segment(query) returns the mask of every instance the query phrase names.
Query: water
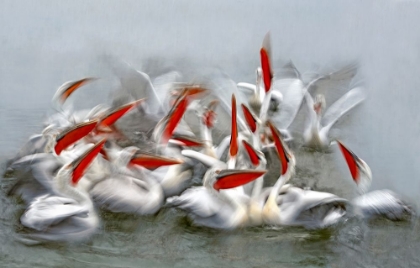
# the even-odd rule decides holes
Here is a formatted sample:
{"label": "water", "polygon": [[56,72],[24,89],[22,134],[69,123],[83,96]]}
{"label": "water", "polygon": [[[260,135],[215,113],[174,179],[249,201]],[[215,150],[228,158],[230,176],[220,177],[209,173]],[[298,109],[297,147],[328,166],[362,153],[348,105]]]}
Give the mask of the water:
{"label": "water", "polygon": [[[95,92],[94,99],[87,93],[77,93],[88,105],[108,101],[110,92],[118,86],[106,62],[110,56],[125,60],[152,74],[159,71],[159,65],[172,66],[179,63],[199,68],[219,67],[236,81],[254,82],[255,67],[259,64],[258,51],[265,32],[271,31],[275,66],[281,66],[291,58],[301,72],[319,71],[327,72],[352,61],[360,62],[360,74],[368,93],[368,100],[340,125],[339,137],[370,165],[374,176],[372,189],[391,189],[418,203],[419,180],[420,122],[418,110],[420,77],[420,34],[418,30],[420,3],[416,1],[252,1],[246,0],[227,3],[223,1],[141,1],[74,1],[65,3],[53,1],[5,1],[0,3],[0,121],[2,132],[0,139],[0,161],[3,173],[6,159],[12,156],[30,135],[40,131],[43,118],[50,110],[50,100],[57,87],[65,81],[88,76],[107,77],[87,89]],[[138,267],[153,266],[205,267],[214,266],[257,267],[419,267],[418,251],[420,238],[418,219],[408,222],[393,222],[379,220],[367,223],[352,220],[332,229],[313,231],[297,228],[253,228],[231,232],[217,231],[191,226],[182,213],[172,209],[164,209],[156,216],[138,217],[101,212],[102,228],[90,242],[80,245],[61,245],[25,246],[17,241],[17,233],[24,232],[18,220],[24,206],[4,194],[13,179],[7,178],[1,182],[0,200],[0,265],[4,267]],[[301,185],[308,185],[349,198],[355,195],[355,190],[345,166],[335,152],[324,155],[297,151],[298,175],[294,182]]]}

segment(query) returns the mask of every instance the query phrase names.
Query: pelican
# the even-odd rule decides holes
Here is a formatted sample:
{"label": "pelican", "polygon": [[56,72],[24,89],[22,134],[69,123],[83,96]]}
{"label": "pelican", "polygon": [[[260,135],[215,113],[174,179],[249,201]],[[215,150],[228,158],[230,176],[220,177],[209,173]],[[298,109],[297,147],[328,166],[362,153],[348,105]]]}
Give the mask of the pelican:
{"label": "pelican", "polygon": [[161,207],[164,201],[164,195],[161,187],[157,181],[149,175],[144,173],[140,170],[132,168],[133,169],[133,174],[111,174],[111,176],[95,184],[91,190],[90,193],[94,201],[102,208],[113,212],[128,213],[140,215],[147,215],[156,213]]}
{"label": "pelican", "polygon": [[89,192],[93,199],[101,208],[114,212],[119,212],[143,215],[153,214],[157,212],[163,204],[165,196],[161,185],[156,177],[161,175],[149,170],[156,170],[162,166],[175,165],[180,165],[182,161],[172,158],[168,158],[140,151],[137,147],[132,146],[124,148],[120,148],[116,145],[112,143],[108,143],[105,148],[105,158],[109,161],[103,161],[97,162],[97,166],[84,176],[93,184],[90,188]]}
{"label": "pelican", "polygon": [[25,144],[13,158],[10,162],[10,164],[25,156],[40,153],[55,153],[58,155],[65,149],[78,141],[84,137],[95,128],[96,124],[99,120],[93,120],[81,123],[73,125],[69,125],[68,127],[57,127],[51,124],[44,128],[41,134],[32,135]]}
{"label": "pelican", "polygon": [[94,146],[80,157],[70,163],[60,168],[53,180],[58,195],[47,194],[39,197],[32,201],[20,220],[23,225],[35,231],[27,236],[31,239],[38,241],[80,242],[87,239],[96,232],[99,223],[99,219],[95,211],[94,206],[87,192],[74,187],[82,177],[86,169],[99,152],[105,141],[105,139]]}
{"label": "pelican", "polygon": [[[15,185],[10,191],[11,194],[16,193],[22,197],[26,202],[30,202],[32,198],[39,195],[40,193],[51,192],[55,189],[52,184],[52,178],[54,173],[65,164],[73,160],[84,152],[92,144],[79,141],[95,128],[98,120],[95,120],[78,124],[59,133],[55,131],[44,131],[43,136],[33,137],[24,148],[28,149],[19,153],[8,168],[9,171],[21,170],[25,171],[29,169],[32,176],[25,176],[17,181]],[[68,149],[72,144],[72,148]]]}
{"label": "pelican", "polygon": [[329,132],[331,128],[341,117],[359,104],[364,101],[365,97],[362,87],[356,87],[349,91],[329,107],[324,114],[322,114],[325,107],[325,99],[323,95],[317,95],[314,101],[309,93],[304,94],[308,110],[308,120],[304,134],[304,140],[305,146],[320,149],[328,147],[331,142],[329,135]]}
{"label": "pelican", "polygon": [[[240,88],[247,90],[247,92],[251,94],[249,98],[248,103],[255,114],[260,114],[261,108],[266,94],[265,89],[262,85],[262,70],[259,66],[256,71],[256,84],[254,85],[249,83],[241,82],[236,85]],[[272,113],[277,110],[279,106],[283,101],[283,94],[279,91],[273,91],[271,94],[270,103],[268,107],[268,113]]]}
{"label": "pelican", "polygon": [[62,105],[70,96],[72,94],[79,88],[84,85],[90,82],[97,80],[96,78],[88,77],[75,81],[70,81],[66,82],[58,88],[54,96],[53,97],[53,103],[57,105]]}
{"label": "pelican", "polygon": [[366,193],[370,187],[372,180],[372,173],[370,168],[365,161],[357,156],[341,142],[337,140],[337,143],[345,159],[350,171],[352,177],[358,188],[359,195],[350,202],[352,206],[355,214],[359,217],[368,219],[382,216],[392,220],[402,220],[408,215],[413,215],[414,213],[413,209],[395,193],[389,190],[378,190]]}
{"label": "pelican", "polygon": [[285,138],[285,142],[293,139],[290,128],[296,117],[300,109],[303,99],[308,92],[314,91],[314,88],[322,87],[326,87],[325,82],[336,82],[351,79],[356,73],[355,65],[350,65],[343,68],[338,71],[319,76],[305,84],[301,75],[292,62],[288,63],[279,73],[273,74],[271,63],[271,42],[270,33],[266,33],[260,52],[261,67],[257,68],[257,78],[256,85],[241,82],[236,85],[253,93],[248,102],[250,106],[259,117],[263,124],[269,118],[277,127]]}
{"label": "pelican", "polygon": [[[260,226],[263,222],[262,214],[262,210],[265,199],[261,198],[261,194],[264,182],[264,176],[261,176],[254,181],[253,182],[248,207],[248,213],[249,221],[248,225],[255,226]],[[262,152],[253,148],[249,143],[244,140],[242,142],[245,149],[249,157],[250,161],[256,170],[265,170],[267,162]]]}
{"label": "pelican", "polygon": [[231,191],[223,190],[236,187],[249,182],[263,175],[266,171],[244,170],[222,170],[219,168],[215,167],[209,169],[206,173],[203,179],[203,186],[193,187],[188,189],[179,196],[168,198],[166,202],[170,205],[187,211],[189,216],[195,225],[204,226],[219,229],[231,229],[246,226],[248,222],[247,204],[249,197],[236,191]]}
{"label": "pelican", "polygon": [[282,167],[281,175],[273,187],[269,190],[268,197],[262,209],[262,217],[264,222],[269,225],[302,226],[308,228],[323,228],[336,223],[345,215],[345,207],[347,200],[338,197],[332,194],[327,193],[300,189],[286,184],[294,173],[295,161],[294,155],[286,148],[277,130],[270,121],[269,126],[272,132],[278,154]]}

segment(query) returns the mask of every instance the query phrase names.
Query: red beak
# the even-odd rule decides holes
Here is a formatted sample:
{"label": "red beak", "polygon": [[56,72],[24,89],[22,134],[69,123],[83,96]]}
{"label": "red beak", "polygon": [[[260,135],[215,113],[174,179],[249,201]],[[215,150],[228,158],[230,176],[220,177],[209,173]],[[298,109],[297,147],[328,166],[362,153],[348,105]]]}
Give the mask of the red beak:
{"label": "red beak", "polygon": [[214,100],[208,105],[207,110],[203,115],[203,122],[208,128],[212,128],[214,125],[215,120],[216,116],[215,109],[219,102],[218,100]]}
{"label": "red beak", "polygon": [[150,170],[153,170],[160,167],[165,166],[179,164],[183,163],[181,160],[154,155],[146,153],[138,153],[130,160],[129,164],[132,165],[137,165],[141,166]]}
{"label": "red beak", "polygon": [[106,140],[104,139],[103,139],[90,149],[81,156],[71,163],[72,169],[73,167],[72,178],[72,182],[75,186],[82,177],[87,168],[93,160],[101,150]]}
{"label": "red beak", "polygon": [[101,148],[100,153],[103,157],[105,160],[110,161],[110,159],[105,149],[103,148]]}
{"label": "red beak", "polygon": [[218,175],[216,179],[218,180],[214,183],[213,188],[218,191],[222,189],[228,189],[237,187],[243,185],[252,181],[260,177],[266,173],[266,171],[256,170],[222,170]]}
{"label": "red beak", "polygon": [[165,126],[163,130],[161,142],[166,144],[171,137],[175,129],[182,118],[188,106],[188,99],[185,95],[181,95],[176,101],[174,106],[167,117],[166,125]]}
{"label": "red beak", "polygon": [[192,97],[196,98],[197,97],[200,95],[208,92],[208,90],[199,86],[190,86],[185,88],[183,94],[184,95],[188,97]]}
{"label": "red beak", "polygon": [[283,175],[287,172],[288,168],[289,159],[286,152],[285,148],[281,139],[281,136],[279,132],[275,126],[270,122],[268,122],[274,141],[278,154],[282,167],[281,175]]}
{"label": "red beak", "polygon": [[337,139],[337,142],[342,153],[346,161],[350,171],[351,175],[353,179],[356,183],[359,183],[360,176],[359,175],[359,168],[357,163],[358,157],[350,150],[346,147],[339,141]]}
{"label": "red beak", "polygon": [[268,32],[264,38],[262,47],[260,51],[261,62],[262,74],[265,87],[265,91],[267,92],[270,90],[271,86],[272,77],[273,77],[271,66],[271,40],[270,35]]}
{"label": "red beak", "polygon": [[61,93],[57,93],[59,94],[59,101],[62,103],[64,103],[68,97],[80,87],[89,82],[90,82],[97,79],[95,78],[85,78],[80,80],[68,82],[62,85],[58,90]]}
{"label": "red beak", "polygon": [[229,152],[231,157],[236,156],[238,151],[237,134],[238,136],[237,125],[237,118],[236,103],[236,99],[234,94],[232,94],[232,122],[231,133],[230,150]]}
{"label": "red beak", "polygon": [[243,144],[247,152],[252,164],[255,166],[257,166],[259,163],[260,159],[254,148],[247,142],[244,140],[243,139]]}
{"label": "red beak", "polygon": [[87,122],[78,124],[61,133],[56,138],[56,144],[54,148],[55,151],[57,155],[58,155],[65,149],[79,140],[84,137],[88,134],[94,129],[97,124],[98,120],[94,120]]}
{"label": "red beak", "polygon": [[250,129],[254,134],[255,132],[257,127],[257,123],[255,118],[249,109],[243,104],[241,104],[244,116],[247,123]]}
{"label": "red beak", "polygon": [[203,145],[203,143],[201,141],[190,137],[178,135],[174,136],[172,136],[171,140],[175,141],[178,144],[182,146],[189,147],[202,147]]}
{"label": "red beak", "polygon": [[144,99],[139,99],[141,100],[138,100],[122,106],[118,108],[111,112],[103,118],[102,119],[98,127],[101,128],[107,127],[112,125],[125,114],[132,109],[144,101]]}

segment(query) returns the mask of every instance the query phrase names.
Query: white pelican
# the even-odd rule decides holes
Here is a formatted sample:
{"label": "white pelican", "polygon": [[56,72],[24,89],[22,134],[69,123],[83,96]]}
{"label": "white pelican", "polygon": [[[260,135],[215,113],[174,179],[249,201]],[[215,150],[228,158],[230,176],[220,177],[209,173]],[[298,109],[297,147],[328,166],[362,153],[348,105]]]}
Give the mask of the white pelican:
{"label": "white pelican", "polygon": [[367,218],[382,216],[392,220],[400,220],[405,218],[405,216],[414,214],[413,209],[395,193],[389,190],[378,190],[366,193],[370,186],[372,181],[372,174],[369,166],[361,159],[339,141],[337,141],[340,149],[346,161],[353,179],[358,186],[358,190],[360,195],[353,199],[351,202],[355,214],[360,217]]}
{"label": "white pelican", "polygon": [[314,102],[310,94],[306,92],[305,97],[308,110],[308,120],[304,134],[304,140],[305,146],[313,148],[324,148],[329,146],[331,141],[329,136],[329,132],[331,128],[342,116],[362,102],[365,98],[365,95],[361,87],[356,87],[349,91],[329,107],[323,115],[322,114],[325,107],[325,99],[323,95],[317,95]]}
{"label": "white pelican", "polygon": [[[262,214],[262,210],[265,200],[261,198],[261,194],[264,182],[264,176],[261,176],[252,182],[252,190],[250,196],[248,207],[248,213],[249,221],[248,225],[258,226],[262,224],[263,222]],[[256,170],[265,170],[267,162],[263,153],[254,149],[250,144],[243,140],[243,145],[245,149],[248,154],[250,161]]]}
{"label": "white pelican", "polygon": [[[32,198],[42,193],[53,191],[52,178],[54,173],[65,164],[75,159],[91,145],[84,142],[77,142],[94,129],[97,124],[97,120],[93,120],[85,123],[78,124],[59,133],[53,131],[44,133],[39,137],[35,137],[29,141],[25,147],[29,150],[19,152],[15,159],[8,168],[9,171],[18,170],[24,171],[29,169],[32,176],[24,176],[18,180],[14,187],[10,191],[10,193],[15,193],[22,196],[25,202],[30,202]],[[73,144],[72,149],[65,149]]]}
{"label": "white pelican", "polygon": [[34,230],[34,232],[28,235],[29,238],[38,241],[80,242],[87,239],[96,232],[99,223],[99,219],[96,213],[92,202],[87,192],[74,187],[83,176],[84,172],[89,165],[99,152],[105,141],[105,139],[94,146],[84,154],[72,162],[61,167],[54,178],[54,184],[56,189],[57,195],[48,194],[37,198],[32,202],[20,219],[23,225]]}
{"label": "white pelican", "polygon": [[290,178],[294,172],[295,160],[294,155],[287,150],[283,142],[277,129],[270,123],[269,123],[274,139],[277,151],[281,162],[282,168],[281,175],[269,192],[268,197],[262,209],[262,217],[264,222],[269,225],[303,226],[309,228],[323,228],[339,221],[345,213],[345,205],[347,201],[332,194],[328,193],[306,190],[290,186],[285,184]]}
{"label": "white pelican", "polygon": [[242,185],[251,181],[263,175],[266,171],[244,170],[222,170],[219,168],[210,168],[206,173],[203,179],[203,186],[189,188],[179,196],[173,197],[167,199],[168,204],[187,211],[189,216],[195,225],[203,226],[220,229],[231,229],[246,226],[248,222],[247,203],[249,198],[248,196],[235,191],[222,190]]}
{"label": "white pelican", "polygon": [[89,192],[93,199],[101,208],[114,212],[132,213],[140,215],[153,214],[157,212],[163,204],[165,196],[161,185],[159,182],[160,178],[154,178],[162,174],[147,170],[156,170],[163,166],[174,165],[178,165],[183,162],[177,159],[164,157],[144,152],[133,146],[124,148],[120,148],[114,144],[107,144],[104,153],[105,157],[109,161],[98,161],[95,167],[91,169],[92,172],[86,174],[87,182],[90,182]]}
{"label": "white pelican", "polygon": [[[356,69],[354,65],[347,66],[338,71],[317,77],[308,83],[304,83],[301,75],[292,62],[286,65],[284,69],[277,74],[273,74],[272,68],[271,43],[270,33],[266,33],[260,52],[261,68],[257,68],[257,80],[256,85],[245,83],[238,83],[238,86],[252,92],[252,95],[249,100],[249,104],[254,111],[258,114],[263,125],[268,118],[275,124],[287,141],[292,140],[293,138],[289,128],[295,119],[301,106],[305,94],[320,86],[325,86],[323,82],[334,82],[351,79],[355,74]],[[286,77],[280,73],[287,73]]]}
{"label": "white pelican", "polygon": [[58,88],[54,96],[53,97],[53,104],[58,105],[62,105],[69,97],[72,94],[79,88],[84,85],[97,79],[95,78],[87,77],[89,78],[85,78],[75,81],[70,81],[66,82]]}
{"label": "white pelican", "polygon": [[162,188],[158,182],[148,174],[141,173],[141,170],[133,170],[133,175],[127,174],[121,174],[115,173],[94,185],[90,192],[93,199],[101,208],[114,212],[131,213],[141,215],[155,214],[160,209],[164,201],[164,196]]}

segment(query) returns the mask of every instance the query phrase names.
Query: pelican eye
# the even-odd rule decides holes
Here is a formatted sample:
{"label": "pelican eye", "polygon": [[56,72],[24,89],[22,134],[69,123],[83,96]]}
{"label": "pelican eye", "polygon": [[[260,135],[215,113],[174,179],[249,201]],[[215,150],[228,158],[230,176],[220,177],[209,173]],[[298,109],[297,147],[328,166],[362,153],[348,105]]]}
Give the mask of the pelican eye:
{"label": "pelican eye", "polygon": [[220,174],[221,170],[216,170],[215,172],[216,174]]}

